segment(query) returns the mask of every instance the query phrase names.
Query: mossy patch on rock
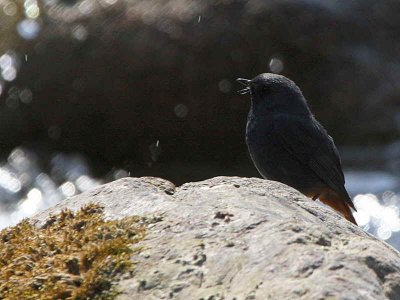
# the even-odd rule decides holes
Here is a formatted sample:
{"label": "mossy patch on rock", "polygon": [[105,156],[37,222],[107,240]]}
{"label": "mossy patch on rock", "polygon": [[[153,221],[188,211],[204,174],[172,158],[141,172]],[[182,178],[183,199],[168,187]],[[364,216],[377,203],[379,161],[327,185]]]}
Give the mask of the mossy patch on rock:
{"label": "mossy patch on rock", "polygon": [[50,217],[42,228],[37,228],[26,220],[13,227],[5,229],[0,232],[0,299],[111,299],[119,293],[112,283],[123,274],[130,274],[134,265],[130,259],[132,253],[140,248],[133,245],[144,238],[145,230],[140,217],[127,217],[120,220],[105,220],[103,214],[103,208],[96,204],[90,204],[75,213],[69,210],[64,210],[60,214]]}

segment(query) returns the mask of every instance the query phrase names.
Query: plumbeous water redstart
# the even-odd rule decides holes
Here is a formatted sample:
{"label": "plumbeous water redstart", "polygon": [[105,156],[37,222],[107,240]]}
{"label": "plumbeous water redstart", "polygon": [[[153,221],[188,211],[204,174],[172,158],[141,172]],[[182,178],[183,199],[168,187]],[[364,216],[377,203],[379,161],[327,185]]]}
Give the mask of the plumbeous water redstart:
{"label": "plumbeous water redstart", "polygon": [[264,178],[284,183],[298,190],[314,200],[318,198],[324,203],[336,210],[352,223],[356,224],[350,208],[356,210],[345,188],[345,181],[338,152],[332,138],[327,133],[323,126],[314,118],[300,89],[293,81],[281,75],[266,73],[262,73],[251,80],[240,78],[236,80],[247,87],[240,91],[241,94],[250,93],[251,97],[251,106],[248,116],[246,131],[246,141],[251,158],[259,172]]}

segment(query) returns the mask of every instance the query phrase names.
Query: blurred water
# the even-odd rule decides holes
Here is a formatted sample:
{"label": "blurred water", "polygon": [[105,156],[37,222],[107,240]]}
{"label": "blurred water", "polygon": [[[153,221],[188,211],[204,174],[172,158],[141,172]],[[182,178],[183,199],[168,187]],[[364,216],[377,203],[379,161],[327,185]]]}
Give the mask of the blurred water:
{"label": "blurred water", "polygon": [[386,241],[394,246],[395,248],[400,249],[400,220],[399,216],[400,200],[400,177],[394,175],[388,172],[380,171],[356,171],[352,170],[345,172],[346,180],[346,186],[349,192],[352,197],[357,210],[354,214],[355,218],[359,225],[369,232],[381,239]]}
{"label": "blurred water", "polygon": [[[22,148],[16,148],[9,155],[6,161],[0,162],[0,228],[15,224],[25,217],[31,216],[37,212],[55,204],[67,197],[86,191],[90,190],[103,183],[104,180],[93,178],[87,162],[83,156],[75,154],[65,154],[59,153],[52,156],[47,161],[39,160],[38,155],[34,152],[30,150]],[[49,165],[45,169],[43,165]]]}
{"label": "blurred water", "polygon": [[[24,218],[29,217],[42,210],[57,203],[63,199],[92,189],[108,181],[128,176],[128,172],[121,169],[111,171],[106,177],[101,179],[93,177],[88,162],[82,155],[57,153],[47,158],[39,155],[34,151],[26,148],[19,147],[14,149],[0,165],[0,229],[15,224]],[[357,210],[355,217],[360,226],[377,237],[400,249],[400,218],[399,214],[400,202],[400,175],[389,171],[353,169],[345,170],[346,186],[355,203]],[[344,152],[344,161],[350,157]],[[157,143],[152,148],[157,149]],[[394,153],[389,150],[385,153]]]}

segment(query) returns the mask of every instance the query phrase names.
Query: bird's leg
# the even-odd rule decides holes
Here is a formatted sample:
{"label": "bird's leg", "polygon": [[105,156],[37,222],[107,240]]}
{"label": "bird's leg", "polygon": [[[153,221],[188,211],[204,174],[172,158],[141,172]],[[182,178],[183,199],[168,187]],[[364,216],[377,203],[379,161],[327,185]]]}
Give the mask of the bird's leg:
{"label": "bird's leg", "polygon": [[314,201],[318,199],[320,196],[322,192],[314,189],[314,190],[306,192],[307,193],[302,192],[308,197],[313,199],[311,200],[315,200]]}
{"label": "bird's leg", "polygon": [[311,198],[315,201],[316,200],[320,197],[320,193],[316,194]]}

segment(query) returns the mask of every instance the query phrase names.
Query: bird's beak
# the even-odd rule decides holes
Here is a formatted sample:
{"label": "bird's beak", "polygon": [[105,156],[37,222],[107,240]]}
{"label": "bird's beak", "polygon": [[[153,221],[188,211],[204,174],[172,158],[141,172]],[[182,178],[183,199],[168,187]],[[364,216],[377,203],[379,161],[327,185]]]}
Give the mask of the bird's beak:
{"label": "bird's beak", "polygon": [[243,89],[238,91],[238,93],[244,95],[242,94],[246,94],[250,92],[250,85],[249,87],[251,80],[242,78],[238,78],[237,80],[236,78],[236,81],[245,86],[247,87]]}
{"label": "bird's beak", "polygon": [[248,87],[251,81],[252,80],[241,78],[237,78],[236,81],[245,86]]}

